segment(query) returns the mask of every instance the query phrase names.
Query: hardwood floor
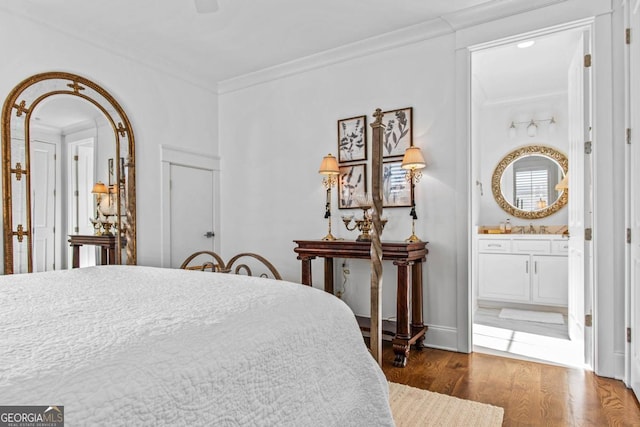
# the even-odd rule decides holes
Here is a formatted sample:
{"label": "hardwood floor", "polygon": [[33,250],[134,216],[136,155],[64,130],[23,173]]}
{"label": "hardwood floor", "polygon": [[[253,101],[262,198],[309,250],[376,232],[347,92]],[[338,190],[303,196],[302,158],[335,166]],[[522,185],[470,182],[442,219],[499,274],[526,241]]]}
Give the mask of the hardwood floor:
{"label": "hardwood floor", "polygon": [[466,354],[426,348],[421,351],[411,350],[407,368],[393,368],[394,355],[390,343],[384,342],[383,370],[388,380],[440,393],[503,407],[505,411],[503,426],[640,426],[640,405],[631,391],[620,381],[599,377],[588,371],[524,361],[479,353]]}

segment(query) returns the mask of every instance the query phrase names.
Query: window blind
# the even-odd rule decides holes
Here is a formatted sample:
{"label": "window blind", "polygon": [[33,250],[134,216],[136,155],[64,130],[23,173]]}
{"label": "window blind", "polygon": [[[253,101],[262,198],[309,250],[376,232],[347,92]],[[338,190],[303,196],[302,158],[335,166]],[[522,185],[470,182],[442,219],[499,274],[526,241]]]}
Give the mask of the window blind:
{"label": "window blind", "polygon": [[[534,169],[528,170],[524,169],[515,171],[515,197],[517,208],[527,211],[537,210],[547,206],[549,202],[548,190],[549,186],[548,182],[549,178],[547,169]],[[540,200],[544,202],[544,206],[539,206]]]}

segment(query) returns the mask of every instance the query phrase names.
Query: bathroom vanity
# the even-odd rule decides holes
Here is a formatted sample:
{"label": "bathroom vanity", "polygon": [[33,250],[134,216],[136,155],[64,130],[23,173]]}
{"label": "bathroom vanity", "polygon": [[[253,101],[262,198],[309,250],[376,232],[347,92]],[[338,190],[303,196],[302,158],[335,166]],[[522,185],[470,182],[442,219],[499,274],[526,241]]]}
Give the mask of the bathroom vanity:
{"label": "bathroom vanity", "polygon": [[563,307],[567,307],[568,299],[568,240],[566,236],[555,234],[480,234],[477,238],[478,299],[483,300]]}

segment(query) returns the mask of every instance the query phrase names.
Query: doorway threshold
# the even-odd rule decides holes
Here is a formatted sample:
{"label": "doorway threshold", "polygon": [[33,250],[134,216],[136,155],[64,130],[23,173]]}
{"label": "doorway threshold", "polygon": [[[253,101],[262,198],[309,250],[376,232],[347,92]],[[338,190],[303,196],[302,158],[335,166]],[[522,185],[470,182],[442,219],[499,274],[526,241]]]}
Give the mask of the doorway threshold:
{"label": "doorway threshold", "polygon": [[563,337],[539,335],[534,333],[524,332],[506,327],[497,327],[473,323],[473,340],[474,346],[473,351],[506,357],[573,368],[588,369],[584,362],[584,353],[583,344]]}

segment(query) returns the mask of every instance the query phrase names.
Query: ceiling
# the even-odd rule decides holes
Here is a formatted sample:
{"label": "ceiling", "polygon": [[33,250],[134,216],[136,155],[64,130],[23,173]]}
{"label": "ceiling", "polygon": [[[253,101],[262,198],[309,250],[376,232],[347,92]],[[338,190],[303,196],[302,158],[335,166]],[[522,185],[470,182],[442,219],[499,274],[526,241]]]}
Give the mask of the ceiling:
{"label": "ceiling", "polygon": [[36,126],[46,126],[60,131],[64,133],[69,129],[90,122],[94,127],[98,121],[100,123],[104,122],[104,114],[90,102],[76,96],[64,95],[49,96],[39,104],[32,114],[36,122]]}
{"label": "ceiling", "polygon": [[218,82],[360,41],[365,39],[427,22],[436,22],[453,29],[480,17],[491,16],[506,16],[564,0],[275,0],[218,0],[219,9],[216,13],[201,14],[196,11],[194,0],[5,0],[0,5],[0,11],[15,14],[139,61],[160,67],[215,88]]}
{"label": "ceiling", "polygon": [[576,52],[582,33],[582,29],[572,29],[549,35],[528,39],[536,43],[532,46],[525,48],[517,48],[519,41],[474,52],[472,58],[472,73],[476,82],[482,89],[488,101],[498,102],[516,98],[525,98],[549,94],[566,92],[568,87],[568,75],[570,62]]}

